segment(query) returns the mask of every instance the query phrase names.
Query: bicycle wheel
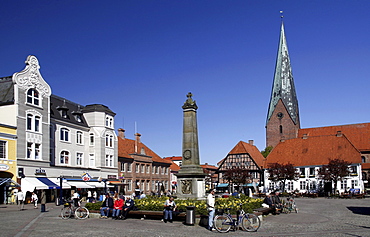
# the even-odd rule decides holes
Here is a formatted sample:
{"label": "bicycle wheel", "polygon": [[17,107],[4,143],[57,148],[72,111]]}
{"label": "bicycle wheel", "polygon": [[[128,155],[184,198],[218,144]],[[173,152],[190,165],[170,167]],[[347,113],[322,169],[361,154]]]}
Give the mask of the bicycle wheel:
{"label": "bicycle wheel", "polygon": [[72,212],[71,208],[67,207],[63,207],[60,216],[61,214],[62,219],[66,219],[70,218],[70,217],[72,213]]}
{"label": "bicycle wheel", "polygon": [[254,214],[245,214],[242,219],[242,227],[245,231],[252,232],[257,231],[259,229],[260,225],[260,219]]}
{"label": "bicycle wheel", "polygon": [[233,220],[227,215],[216,215],[214,219],[214,228],[219,232],[224,233],[228,232],[233,224]]}
{"label": "bicycle wheel", "polygon": [[75,216],[79,219],[85,219],[89,216],[89,212],[87,208],[83,207],[78,207],[75,211]]}

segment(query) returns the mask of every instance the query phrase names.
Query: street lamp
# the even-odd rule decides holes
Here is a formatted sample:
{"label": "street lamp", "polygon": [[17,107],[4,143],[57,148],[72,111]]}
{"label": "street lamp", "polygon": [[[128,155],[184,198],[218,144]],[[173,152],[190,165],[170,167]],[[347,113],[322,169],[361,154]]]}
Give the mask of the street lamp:
{"label": "street lamp", "polygon": [[59,201],[59,205],[63,205],[64,204],[63,199],[63,181],[64,177],[65,176],[61,175],[58,177],[60,184],[60,188]]}

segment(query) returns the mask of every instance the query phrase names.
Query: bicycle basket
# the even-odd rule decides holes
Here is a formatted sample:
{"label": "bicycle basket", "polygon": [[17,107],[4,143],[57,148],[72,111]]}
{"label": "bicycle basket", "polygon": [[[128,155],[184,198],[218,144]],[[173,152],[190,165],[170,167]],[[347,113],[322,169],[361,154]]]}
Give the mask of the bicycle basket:
{"label": "bicycle basket", "polygon": [[215,214],[218,215],[223,215],[224,213],[224,209],[216,209]]}

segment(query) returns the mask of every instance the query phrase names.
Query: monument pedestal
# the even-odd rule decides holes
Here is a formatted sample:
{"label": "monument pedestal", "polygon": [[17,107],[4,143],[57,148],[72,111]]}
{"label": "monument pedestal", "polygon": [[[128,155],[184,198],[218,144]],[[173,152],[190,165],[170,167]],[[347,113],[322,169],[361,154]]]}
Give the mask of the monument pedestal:
{"label": "monument pedestal", "polygon": [[181,199],[187,199],[187,198],[200,200],[201,199],[205,199],[205,175],[197,175],[191,174],[185,175],[177,174],[177,181],[178,185],[177,192],[177,197]]}

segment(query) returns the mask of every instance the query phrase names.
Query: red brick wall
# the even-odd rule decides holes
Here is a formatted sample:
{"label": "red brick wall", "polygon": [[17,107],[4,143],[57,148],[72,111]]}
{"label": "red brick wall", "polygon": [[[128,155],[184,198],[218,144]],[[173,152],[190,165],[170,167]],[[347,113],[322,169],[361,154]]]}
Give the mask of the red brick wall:
{"label": "red brick wall", "polygon": [[[266,128],[266,146],[271,146],[275,147],[282,139],[286,140],[294,138],[297,138],[300,125],[298,124],[294,124],[294,123],[287,111],[286,108],[280,99],[270,119],[267,123]],[[278,116],[279,113],[282,113],[283,115],[280,119]],[[282,133],[280,133],[280,124],[282,127]]]}

